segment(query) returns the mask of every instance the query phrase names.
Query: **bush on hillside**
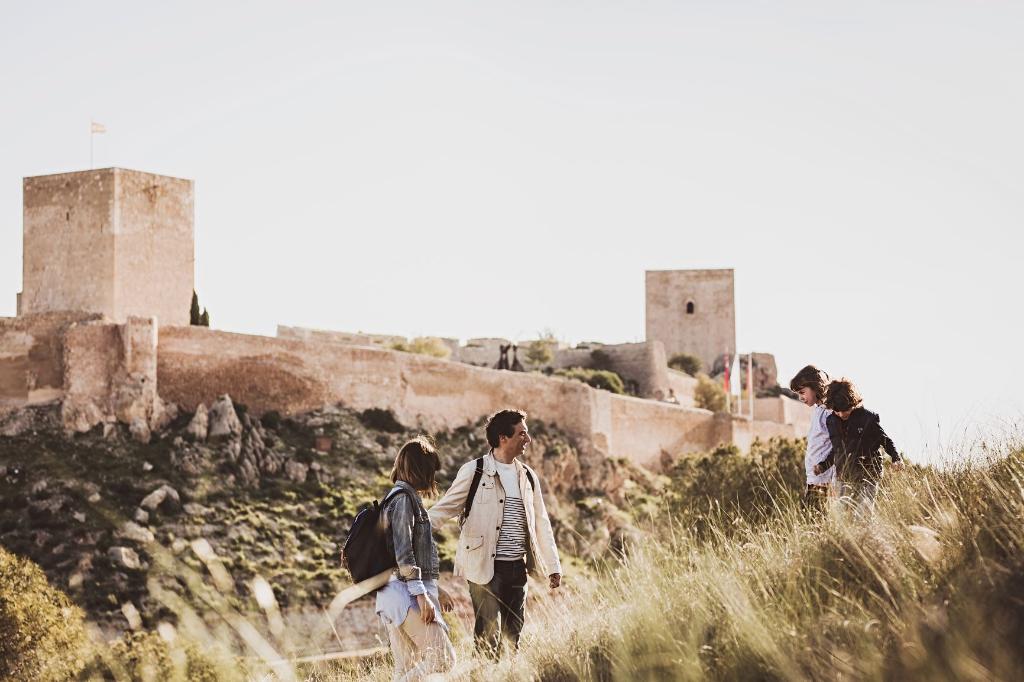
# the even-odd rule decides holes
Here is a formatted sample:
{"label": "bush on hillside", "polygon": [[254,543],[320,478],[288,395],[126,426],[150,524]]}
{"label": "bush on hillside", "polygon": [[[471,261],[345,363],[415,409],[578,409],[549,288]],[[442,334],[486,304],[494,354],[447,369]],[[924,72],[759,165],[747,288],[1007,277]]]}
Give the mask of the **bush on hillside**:
{"label": "bush on hillside", "polygon": [[359,421],[367,428],[388,433],[402,433],[406,428],[397,420],[391,410],[379,408],[368,408],[359,414]]}
{"label": "bush on hillside", "polygon": [[409,342],[396,342],[389,347],[394,350],[406,352],[444,359],[449,358],[452,349],[439,338],[435,337],[418,337]]}
{"label": "bush on hillside", "polygon": [[218,682],[222,680],[245,680],[246,676],[236,660],[216,661],[202,653],[194,644],[184,642],[178,636],[172,644],[166,641],[156,632],[129,632],[98,655],[91,663],[83,676],[108,678],[113,674],[115,679],[193,682]]}
{"label": "bush on hillside", "polygon": [[664,498],[668,511],[684,525],[702,537],[710,527],[719,526],[728,529],[733,520],[740,519],[748,523],[760,523],[771,517],[781,508],[799,498],[804,489],[805,475],[803,464],[805,440],[774,438],[767,442],[755,440],[749,454],[740,452],[735,445],[721,446],[708,453],[681,457],[666,473],[672,481]]}
{"label": "bush on hillside", "polygon": [[679,353],[671,357],[668,363],[669,367],[686,373],[691,376],[696,376],[702,370],[702,364],[699,358],[693,355],[685,353]]}
{"label": "bush on hillside", "polygon": [[557,341],[552,332],[548,331],[541,334],[538,339],[533,340],[526,345],[525,357],[529,364],[538,367],[542,367],[551,363],[554,358],[554,350],[557,346]]}
{"label": "bush on hillside", "polygon": [[709,378],[701,373],[698,377],[698,382],[694,390],[694,403],[696,407],[710,410],[713,412],[725,412],[727,408],[727,398],[723,387],[717,382]]}
{"label": "bush on hillside", "polygon": [[82,612],[60,591],[51,586],[40,568],[35,563],[0,549],[0,680],[64,680],[75,676],[84,666],[88,655],[89,645]]}
{"label": "bush on hillside", "polygon": [[572,368],[555,370],[553,375],[580,381],[596,388],[609,391],[616,394],[626,394],[626,389],[623,380],[617,373],[606,370],[597,370],[574,367]]}

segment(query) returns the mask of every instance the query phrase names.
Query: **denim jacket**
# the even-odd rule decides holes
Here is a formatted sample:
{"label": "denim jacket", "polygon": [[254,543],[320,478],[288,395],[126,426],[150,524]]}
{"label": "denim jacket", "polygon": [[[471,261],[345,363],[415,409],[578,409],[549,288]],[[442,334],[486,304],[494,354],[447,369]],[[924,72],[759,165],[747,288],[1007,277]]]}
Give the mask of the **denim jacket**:
{"label": "denim jacket", "polygon": [[439,560],[436,546],[432,536],[431,526],[427,513],[417,492],[406,481],[398,481],[392,491],[403,489],[407,494],[397,496],[390,501],[385,510],[385,522],[391,531],[388,536],[390,545],[394,552],[397,565],[396,574],[398,578],[407,584],[410,594],[417,595],[426,593],[422,580],[436,580],[439,576]]}

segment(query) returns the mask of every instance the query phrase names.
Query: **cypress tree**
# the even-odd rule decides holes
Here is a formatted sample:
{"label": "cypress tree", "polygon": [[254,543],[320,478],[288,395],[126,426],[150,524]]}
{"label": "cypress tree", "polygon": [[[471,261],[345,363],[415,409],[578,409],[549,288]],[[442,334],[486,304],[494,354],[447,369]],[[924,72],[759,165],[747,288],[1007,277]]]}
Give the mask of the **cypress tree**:
{"label": "cypress tree", "polygon": [[202,324],[198,299],[196,291],[194,289],[190,311],[190,325],[197,326]]}

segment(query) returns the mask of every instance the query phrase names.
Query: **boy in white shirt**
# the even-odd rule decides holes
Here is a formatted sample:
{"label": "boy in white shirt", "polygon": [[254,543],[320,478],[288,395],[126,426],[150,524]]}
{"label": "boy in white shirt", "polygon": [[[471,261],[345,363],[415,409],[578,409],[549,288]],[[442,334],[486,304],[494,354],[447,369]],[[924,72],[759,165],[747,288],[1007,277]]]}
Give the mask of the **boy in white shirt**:
{"label": "boy in white shirt", "polygon": [[808,365],[799,371],[790,382],[790,389],[797,393],[801,401],[813,409],[807,440],[807,448],[805,456],[805,466],[807,486],[804,497],[804,504],[809,507],[823,509],[831,490],[835,474],[834,465],[818,475],[814,471],[815,465],[824,460],[830,452],[832,447],[827,425],[827,418],[831,412],[823,404],[828,377],[826,373],[812,365]]}

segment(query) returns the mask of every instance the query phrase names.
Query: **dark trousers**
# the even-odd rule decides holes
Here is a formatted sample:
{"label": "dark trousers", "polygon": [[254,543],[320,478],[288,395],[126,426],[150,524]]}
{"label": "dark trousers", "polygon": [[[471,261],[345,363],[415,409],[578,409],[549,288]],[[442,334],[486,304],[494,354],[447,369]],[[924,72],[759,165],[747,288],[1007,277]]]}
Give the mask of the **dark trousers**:
{"label": "dark trousers", "polygon": [[494,575],[491,581],[484,586],[469,582],[469,589],[475,616],[474,632],[477,649],[495,655],[500,654],[503,642],[507,642],[515,649],[518,645],[525,618],[525,606],[527,587],[527,569],[525,560],[517,561],[495,561]]}

